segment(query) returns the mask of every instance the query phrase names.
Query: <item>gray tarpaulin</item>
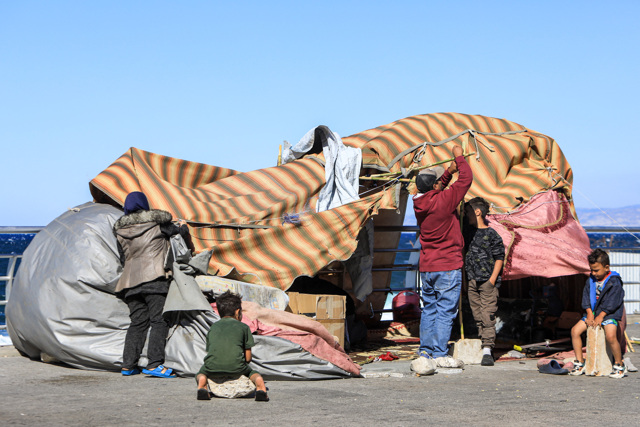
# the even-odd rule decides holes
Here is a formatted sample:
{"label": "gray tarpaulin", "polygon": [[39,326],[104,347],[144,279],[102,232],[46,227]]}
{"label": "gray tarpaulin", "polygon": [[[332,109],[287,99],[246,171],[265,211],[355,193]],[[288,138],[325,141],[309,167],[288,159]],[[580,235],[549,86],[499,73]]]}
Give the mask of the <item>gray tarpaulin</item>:
{"label": "gray tarpaulin", "polygon": [[355,295],[360,301],[364,301],[373,291],[373,279],[372,274],[374,251],[373,253],[374,231],[373,219],[369,219],[360,231],[357,239],[358,243],[356,250],[352,255],[344,264],[352,280],[352,288]]}
{"label": "gray tarpaulin", "polygon": [[196,281],[199,287],[203,291],[210,291],[217,296],[226,291],[230,291],[242,296],[243,299],[257,303],[263,307],[283,311],[288,305],[289,299],[286,293],[279,289],[253,284],[216,276],[197,276]]}
{"label": "gray tarpaulin", "polygon": [[[126,331],[129,324],[128,306],[114,295],[114,289],[122,269],[112,226],[123,212],[108,205],[86,203],[63,214],[37,234],[25,252],[6,307],[8,331],[15,347],[29,357],[54,359],[78,368],[108,370],[119,370]],[[196,281],[181,266],[166,306],[171,324],[166,349],[166,365],[185,375],[192,375],[200,368],[205,354],[205,339],[210,325],[218,319],[198,290]],[[296,344],[278,337],[256,336],[252,366],[269,379],[328,379],[350,377],[348,373],[328,362],[311,355]],[[143,357],[140,362],[143,367],[147,360]]]}

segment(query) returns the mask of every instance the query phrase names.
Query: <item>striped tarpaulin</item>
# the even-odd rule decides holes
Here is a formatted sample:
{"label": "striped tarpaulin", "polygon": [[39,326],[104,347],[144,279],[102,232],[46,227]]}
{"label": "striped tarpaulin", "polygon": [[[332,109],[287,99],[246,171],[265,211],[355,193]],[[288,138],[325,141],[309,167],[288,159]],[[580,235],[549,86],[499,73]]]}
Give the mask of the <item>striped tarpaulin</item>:
{"label": "striped tarpaulin", "polygon": [[[378,181],[364,181],[377,192],[363,194],[359,201],[321,213],[314,213],[318,194],[325,182],[323,154],[307,156],[288,164],[242,173],[224,168],[176,159],[132,148],[89,183],[94,200],[122,206],[127,194],[132,191],[143,191],[148,197],[152,208],[168,210],[174,217],[188,220],[196,250],[213,249],[210,273],[287,290],[295,278],[302,275],[313,276],[333,261],[348,259],[357,246],[356,236],[365,222],[380,209],[395,209],[398,198],[397,186]],[[450,113],[441,113],[410,117],[344,138],[343,143],[363,149],[363,174],[391,172],[429,164],[450,158],[453,144],[465,144],[467,151],[477,153],[468,159],[474,173],[474,182],[467,197],[482,196],[491,202],[496,213],[507,211],[545,190],[563,188],[570,197],[571,170],[555,140],[507,120]],[[424,141],[434,144],[422,148]]]}
{"label": "striped tarpaulin", "polygon": [[311,276],[333,261],[348,259],[356,248],[356,236],[366,220],[376,212],[384,193],[376,193],[350,204],[321,213],[315,213],[318,192],[324,184],[324,169],[321,163],[312,158],[305,158],[285,165],[243,173],[167,157],[132,148],[112,165],[90,182],[91,191],[97,201],[115,203],[122,206],[127,194],[132,191],[143,191],[147,196],[152,208],[169,211],[174,217],[187,220],[196,250],[214,249],[209,272],[264,285],[287,289],[295,278],[301,275]]}
{"label": "striped tarpaulin", "polygon": [[[466,200],[476,196],[484,197],[492,204],[496,213],[507,212],[537,193],[551,189],[562,189],[571,201],[572,171],[560,148],[553,139],[511,121],[475,115],[467,115],[455,113],[439,113],[408,117],[343,139],[345,144],[361,148],[363,152],[363,166],[374,173],[399,172],[404,168],[428,165],[451,158],[453,146],[465,144],[468,152],[477,152],[468,159],[474,173],[474,181]],[[437,144],[446,141],[440,145],[426,145],[420,162],[414,162],[415,155],[420,153],[424,142]]]}

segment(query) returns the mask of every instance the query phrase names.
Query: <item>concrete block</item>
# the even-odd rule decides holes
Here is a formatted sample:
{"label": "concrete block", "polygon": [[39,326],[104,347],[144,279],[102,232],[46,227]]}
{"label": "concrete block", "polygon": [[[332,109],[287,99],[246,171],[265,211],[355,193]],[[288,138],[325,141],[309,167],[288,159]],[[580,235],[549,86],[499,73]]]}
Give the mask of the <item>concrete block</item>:
{"label": "concrete block", "polygon": [[244,375],[243,376],[212,378],[208,379],[208,385],[211,392],[214,396],[225,398],[232,398],[245,397],[255,392],[256,388],[252,381]]}
{"label": "concrete block", "polygon": [[483,356],[482,351],[481,339],[461,339],[454,343],[453,349],[453,353],[452,357],[456,359],[462,360],[466,364],[480,364]]}
{"label": "concrete block", "polygon": [[587,327],[587,352],[585,360],[585,375],[592,376],[607,376],[612,370],[611,355],[605,340],[605,333],[603,327]]}

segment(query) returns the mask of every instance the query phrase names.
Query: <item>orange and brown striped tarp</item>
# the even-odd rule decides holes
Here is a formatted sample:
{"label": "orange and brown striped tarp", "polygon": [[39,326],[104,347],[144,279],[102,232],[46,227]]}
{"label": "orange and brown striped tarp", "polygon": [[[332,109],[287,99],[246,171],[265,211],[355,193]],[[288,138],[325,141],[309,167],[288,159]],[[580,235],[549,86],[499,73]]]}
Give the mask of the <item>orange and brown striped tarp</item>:
{"label": "orange and brown striped tarp", "polygon": [[[380,209],[395,208],[397,186],[380,185],[356,202],[320,213],[315,212],[318,193],[326,181],[322,154],[306,156],[288,164],[242,173],[224,168],[176,159],[132,148],[89,183],[94,200],[122,206],[127,194],[132,191],[142,191],[147,195],[152,208],[168,210],[174,217],[188,220],[193,241],[197,250],[212,249],[211,273],[286,290],[297,276],[312,276],[333,261],[348,259],[357,247],[356,236],[367,220]],[[506,120],[451,113],[442,113],[410,117],[344,138],[343,143],[363,149],[363,173],[397,172],[451,158],[453,144],[464,144],[469,152],[476,152],[469,160],[474,174],[474,182],[466,198],[481,196],[490,201],[496,212],[509,211],[543,190],[563,188],[570,197],[571,168],[553,139]]]}
{"label": "orange and brown striped tarp", "polygon": [[248,282],[287,289],[296,277],[303,275],[313,276],[322,268],[334,261],[348,259],[357,247],[356,236],[368,218],[376,212],[384,193],[376,193],[350,204],[320,213],[314,211],[318,193],[325,181],[323,165],[312,158],[302,159],[285,165],[244,173],[171,158],[132,148],[112,165],[90,182],[90,189],[96,201],[123,204],[127,194],[132,191],[143,191],[147,196],[152,208],[169,211],[174,217],[187,220],[196,250],[213,249],[210,271],[217,275],[233,277]]}
{"label": "orange and brown striped tarp", "polygon": [[[363,152],[363,167],[380,172],[400,172],[402,168],[420,167],[451,158],[453,145],[466,145],[468,153],[475,152],[468,160],[474,174],[473,184],[466,198],[481,196],[491,203],[496,213],[503,213],[511,210],[537,193],[551,189],[562,189],[571,202],[572,171],[558,144],[551,138],[508,120],[475,115],[452,113],[437,113],[410,117],[344,138],[343,142],[347,145],[361,148]],[[423,151],[420,162],[413,161]],[[440,145],[433,146],[428,143],[437,144],[445,141]]]}

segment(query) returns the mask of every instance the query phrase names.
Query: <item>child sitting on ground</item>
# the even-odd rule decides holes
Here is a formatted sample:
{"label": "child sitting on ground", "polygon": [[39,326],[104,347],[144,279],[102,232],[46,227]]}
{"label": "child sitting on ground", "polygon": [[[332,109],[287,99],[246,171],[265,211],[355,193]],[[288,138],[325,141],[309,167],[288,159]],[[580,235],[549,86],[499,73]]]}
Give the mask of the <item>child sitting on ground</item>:
{"label": "child sitting on ground", "polygon": [[622,360],[621,348],[617,336],[618,323],[622,320],[624,296],[623,283],[618,273],[610,270],[608,254],[601,249],[595,249],[588,257],[591,273],[590,277],[586,283],[583,291],[582,308],[586,310],[586,315],[571,329],[571,337],[576,359],[571,375],[581,375],[585,373],[585,366],[582,349],[582,334],[587,331],[587,327],[595,327],[602,326],[604,330],[606,341],[610,348],[615,362],[609,378],[623,378],[626,372],[626,368]]}
{"label": "child sitting on ground", "polygon": [[465,269],[468,281],[468,297],[473,316],[478,328],[478,333],[482,340],[483,354],[481,365],[486,366],[494,366],[494,360],[491,352],[495,345],[496,332],[495,328],[498,297],[498,289],[500,285],[500,275],[505,256],[505,249],[502,239],[495,230],[489,227],[486,219],[489,209],[489,203],[481,197],[475,197],[468,202],[465,207],[465,216],[469,222],[464,234],[466,244]]}
{"label": "child sitting on ground", "polygon": [[198,385],[197,400],[210,400],[207,384],[207,379],[223,376],[247,376],[256,386],[255,401],[268,401],[265,383],[261,375],[256,371],[251,369],[248,364],[252,359],[251,349],[254,345],[254,340],[249,327],[241,322],[242,318],[241,297],[228,291],[216,299],[217,308],[221,319],[212,325],[207,335],[206,344],[207,354],[204,359],[204,364],[196,377]]}

